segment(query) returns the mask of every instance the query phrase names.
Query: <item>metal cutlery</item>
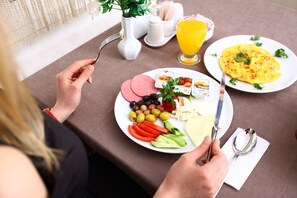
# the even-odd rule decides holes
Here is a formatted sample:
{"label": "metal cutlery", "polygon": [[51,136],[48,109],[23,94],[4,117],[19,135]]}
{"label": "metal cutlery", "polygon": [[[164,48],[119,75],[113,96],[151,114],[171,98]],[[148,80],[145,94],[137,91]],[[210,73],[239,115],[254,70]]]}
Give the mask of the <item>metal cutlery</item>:
{"label": "metal cutlery", "polygon": [[98,60],[99,59],[101,50],[108,44],[118,39],[123,38],[123,32],[121,29],[121,31],[108,37],[102,41],[101,45],[100,45],[98,53],[96,58],[93,64],[95,64]]}
{"label": "metal cutlery", "polygon": [[211,135],[212,141],[211,145],[207,154],[207,162],[209,161],[212,155],[212,149],[213,141],[216,137],[217,136],[219,120],[220,118],[223,105],[224,98],[225,86],[225,73],[222,73],[222,78],[220,83],[219,98],[217,108],[216,115],[213,128],[212,129],[212,133]]}
{"label": "metal cutlery", "polygon": [[[103,48],[110,43],[118,39],[123,38],[123,30],[121,30],[121,31],[108,37],[102,41],[102,43],[100,45],[98,53],[96,58],[94,62],[93,61],[93,65],[97,62],[100,56],[100,53]],[[74,81],[78,78],[85,68],[86,67],[82,67],[77,73],[73,74],[72,79],[72,81]],[[89,80],[88,78],[88,82],[91,82],[90,78]]]}

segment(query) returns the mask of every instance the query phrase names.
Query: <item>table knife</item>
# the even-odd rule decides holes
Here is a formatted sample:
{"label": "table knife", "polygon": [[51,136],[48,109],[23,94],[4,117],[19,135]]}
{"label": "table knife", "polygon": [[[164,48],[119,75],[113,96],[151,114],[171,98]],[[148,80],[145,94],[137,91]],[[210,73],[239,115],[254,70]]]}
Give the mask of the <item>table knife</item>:
{"label": "table knife", "polygon": [[217,136],[219,120],[220,120],[221,113],[223,105],[225,89],[225,74],[223,71],[222,76],[222,78],[220,84],[219,94],[219,98],[217,106],[216,114],[214,122],[214,125],[212,129],[212,133],[211,136],[212,142],[207,154],[207,162],[209,161],[212,155],[212,150],[213,142]]}

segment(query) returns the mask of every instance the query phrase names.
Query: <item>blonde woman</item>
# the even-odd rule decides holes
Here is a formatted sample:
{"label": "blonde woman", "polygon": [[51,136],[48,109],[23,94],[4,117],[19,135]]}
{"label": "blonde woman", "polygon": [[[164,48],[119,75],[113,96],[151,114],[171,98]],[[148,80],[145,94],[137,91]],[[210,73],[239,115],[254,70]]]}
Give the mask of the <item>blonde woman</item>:
{"label": "blonde woman", "polygon": [[[0,25],[0,132],[0,197],[11,198],[22,198],[26,197],[35,198],[55,197],[62,198],[67,197],[72,198],[83,197],[88,179],[88,159],[82,142],[70,131],[61,125],[76,108],[80,103],[82,86],[89,80],[94,69],[92,59],[79,61],[71,65],[64,71],[57,75],[57,99],[54,107],[43,112],[39,108],[27,89],[18,79],[14,64],[8,52],[2,30]],[[227,160],[220,148],[219,141],[215,140],[213,146],[213,156],[209,163],[198,165],[197,160],[205,155],[211,144],[210,138],[206,138],[204,142],[195,150],[183,155],[170,169],[164,180],[154,196],[156,198],[169,197],[173,198],[177,197],[214,197],[227,171]]]}
{"label": "blonde woman", "polygon": [[[88,159],[83,145],[79,139],[67,129],[63,127],[60,123],[66,120],[71,113],[75,110],[79,103],[81,98],[81,90],[84,84],[90,77],[94,69],[92,59],[75,62],[64,71],[57,75],[57,101],[53,108],[49,110],[45,113],[41,111],[27,89],[18,79],[15,65],[11,58],[4,38],[3,31],[0,26],[0,125],[0,197],[28,197],[32,198],[37,197],[82,197],[87,180],[88,174]],[[86,68],[74,82],[72,78],[82,67]],[[49,118],[48,114],[56,119]]]}

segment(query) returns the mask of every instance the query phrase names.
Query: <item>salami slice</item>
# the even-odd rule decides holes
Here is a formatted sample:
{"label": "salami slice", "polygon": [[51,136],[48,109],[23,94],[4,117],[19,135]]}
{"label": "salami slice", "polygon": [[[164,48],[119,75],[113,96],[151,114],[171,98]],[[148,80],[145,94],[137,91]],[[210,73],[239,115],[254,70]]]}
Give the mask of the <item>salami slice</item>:
{"label": "salami slice", "polygon": [[149,76],[147,75],[141,74],[133,77],[131,81],[131,88],[134,93],[139,96],[143,96],[152,94],[153,93],[157,93],[158,89],[156,88],[154,84],[155,84],[155,80]]}
{"label": "salami slice", "polygon": [[139,96],[134,93],[131,89],[131,79],[127,79],[129,80],[124,81],[121,86],[121,93],[124,98],[129,102],[135,101],[137,102],[143,98]]}

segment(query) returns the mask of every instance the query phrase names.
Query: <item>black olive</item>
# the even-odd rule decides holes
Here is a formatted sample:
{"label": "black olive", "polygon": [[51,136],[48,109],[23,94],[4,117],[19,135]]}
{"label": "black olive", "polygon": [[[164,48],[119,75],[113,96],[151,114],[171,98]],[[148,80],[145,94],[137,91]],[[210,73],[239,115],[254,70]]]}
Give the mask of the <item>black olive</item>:
{"label": "black olive", "polygon": [[152,104],[151,101],[147,101],[144,103],[147,107]]}
{"label": "black olive", "polygon": [[157,105],[160,105],[160,101],[156,100],[155,101],[154,99],[153,104]]}
{"label": "black olive", "polygon": [[146,96],[143,96],[142,100],[145,102],[148,101],[149,97],[150,96],[144,95]]}
{"label": "black olive", "polygon": [[158,96],[156,93],[151,94],[149,95],[149,99],[153,100],[157,100]]}
{"label": "black olive", "polygon": [[141,101],[137,102],[138,107],[139,107],[144,104],[143,100],[139,100]]}
{"label": "black olive", "polygon": [[139,106],[138,105],[134,105],[132,108],[133,111],[135,111],[139,110]]}
{"label": "black olive", "polygon": [[137,104],[135,101],[130,102],[130,106],[129,104],[130,108],[131,108]]}

